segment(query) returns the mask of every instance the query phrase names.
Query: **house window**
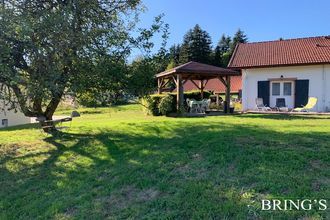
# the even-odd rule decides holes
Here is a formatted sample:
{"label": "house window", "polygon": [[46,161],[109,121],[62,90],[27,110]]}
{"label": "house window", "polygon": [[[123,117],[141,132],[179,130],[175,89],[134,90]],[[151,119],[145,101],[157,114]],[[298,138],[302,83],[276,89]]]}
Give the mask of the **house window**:
{"label": "house window", "polygon": [[7,127],[8,125],[8,119],[2,119],[2,125],[3,127]]}
{"label": "house window", "polygon": [[292,83],[290,82],[284,82],[283,93],[285,96],[291,96],[292,94]]}
{"label": "house window", "polygon": [[276,82],[272,83],[272,95],[275,96],[279,96],[280,94],[280,83],[274,83]]}

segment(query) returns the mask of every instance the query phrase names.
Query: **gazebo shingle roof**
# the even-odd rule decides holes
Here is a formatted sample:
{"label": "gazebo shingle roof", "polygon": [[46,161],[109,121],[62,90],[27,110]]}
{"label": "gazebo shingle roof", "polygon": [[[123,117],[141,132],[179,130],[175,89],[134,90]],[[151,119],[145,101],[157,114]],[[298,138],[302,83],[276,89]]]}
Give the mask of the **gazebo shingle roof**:
{"label": "gazebo shingle roof", "polygon": [[176,74],[174,73],[191,74],[195,74],[200,75],[204,77],[210,76],[211,77],[217,76],[234,75],[238,75],[241,73],[228,69],[200,63],[192,61],[185,64],[181,65],[169,70],[156,74],[156,77],[163,77],[169,75]]}

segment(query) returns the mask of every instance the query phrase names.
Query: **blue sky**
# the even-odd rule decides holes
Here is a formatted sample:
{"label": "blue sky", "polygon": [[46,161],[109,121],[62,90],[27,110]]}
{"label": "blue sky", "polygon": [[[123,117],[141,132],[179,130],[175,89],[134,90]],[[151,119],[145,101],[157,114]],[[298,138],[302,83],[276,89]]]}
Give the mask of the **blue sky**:
{"label": "blue sky", "polygon": [[[182,42],[184,34],[197,23],[211,35],[213,43],[215,45],[223,33],[232,36],[239,27],[247,34],[250,42],[272,40],[276,40],[281,37],[285,39],[303,37],[325,35],[330,35],[330,0],[237,0],[233,1],[229,0],[224,1],[222,0],[143,0],[144,4],[147,8],[146,13],[142,14],[140,18],[140,26],[149,27],[154,17],[162,13],[165,14],[164,21],[170,25],[170,38],[168,42],[169,46],[173,44]],[[156,45],[159,42],[160,38],[155,38]]]}

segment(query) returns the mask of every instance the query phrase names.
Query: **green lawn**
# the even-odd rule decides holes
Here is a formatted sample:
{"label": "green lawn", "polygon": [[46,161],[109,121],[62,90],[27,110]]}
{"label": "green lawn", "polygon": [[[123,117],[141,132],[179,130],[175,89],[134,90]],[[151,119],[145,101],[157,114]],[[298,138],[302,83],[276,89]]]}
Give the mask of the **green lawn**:
{"label": "green lawn", "polygon": [[301,218],[330,219],[330,211],[319,211],[315,209],[308,211],[260,211],[260,201],[265,198],[294,199],[327,199],[330,207],[330,119],[323,117],[243,115],[222,116],[201,118],[173,118],[145,116],[137,105],[130,105],[120,107],[101,109],[81,109],[82,117],[75,119],[72,123],[71,129],[56,137],[46,136],[35,126],[23,126],[0,131],[0,219],[45,219],[49,218],[60,219],[146,218],[205,219],[267,219],[272,216],[282,219]]}

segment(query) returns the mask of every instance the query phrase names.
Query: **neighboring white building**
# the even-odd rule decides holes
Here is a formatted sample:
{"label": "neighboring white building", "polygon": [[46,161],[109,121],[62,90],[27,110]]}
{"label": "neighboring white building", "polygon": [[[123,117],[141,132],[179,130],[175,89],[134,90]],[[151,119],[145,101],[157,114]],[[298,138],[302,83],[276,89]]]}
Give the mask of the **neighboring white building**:
{"label": "neighboring white building", "polygon": [[308,97],[315,97],[319,100],[313,111],[322,112],[326,112],[330,111],[330,37],[313,37],[306,38],[283,40],[263,42],[239,44],[236,48],[228,67],[241,70],[242,76],[242,102],[244,111],[256,109],[256,98],[262,98],[266,106],[275,107],[277,99],[284,99],[287,107],[291,109],[297,107],[307,104]]}
{"label": "neighboring white building", "polygon": [[[18,110],[15,113],[15,110],[9,110],[11,111],[5,110],[6,111],[0,110],[0,128],[2,128],[10,126],[25,124],[31,123],[32,122],[32,118],[31,118],[24,116],[24,114]],[[0,101],[0,105],[4,105],[1,103]]]}

